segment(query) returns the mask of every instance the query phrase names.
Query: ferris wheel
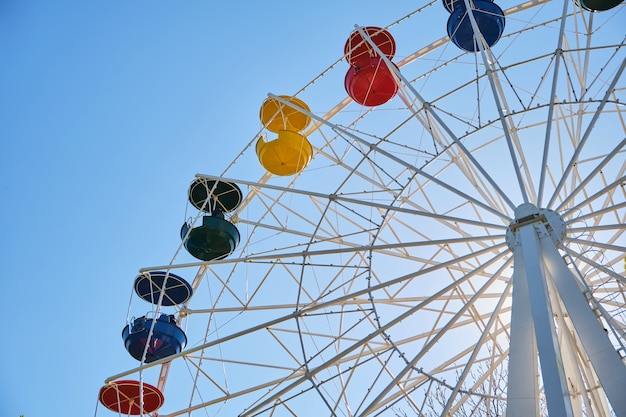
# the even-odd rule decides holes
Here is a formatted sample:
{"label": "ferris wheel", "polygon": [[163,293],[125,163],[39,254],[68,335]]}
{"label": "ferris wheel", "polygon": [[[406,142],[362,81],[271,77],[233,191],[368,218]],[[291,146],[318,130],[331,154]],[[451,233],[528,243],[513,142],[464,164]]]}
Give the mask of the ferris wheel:
{"label": "ferris wheel", "polygon": [[[102,404],[117,414],[173,416],[514,416],[626,416],[626,89],[624,85],[626,8],[616,0],[532,0],[514,4],[485,0],[434,0],[387,26],[352,26],[338,44],[345,54],[299,91],[260,98],[259,132],[223,173],[198,174],[189,184],[189,216],[182,226],[176,262],[142,268],[133,285],[134,299],[153,310],[148,316],[130,317],[123,331],[124,346],[137,361],[137,367],[110,377],[98,395]],[[439,20],[449,36],[417,37],[420,22]],[[258,167],[259,176],[250,178],[251,166]]]}

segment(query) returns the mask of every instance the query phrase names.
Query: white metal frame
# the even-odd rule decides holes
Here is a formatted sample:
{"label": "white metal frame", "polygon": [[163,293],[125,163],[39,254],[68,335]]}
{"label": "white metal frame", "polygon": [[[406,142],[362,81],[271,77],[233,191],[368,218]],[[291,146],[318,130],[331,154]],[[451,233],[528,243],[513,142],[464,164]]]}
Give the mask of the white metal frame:
{"label": "white metal frame", "polygon": [[[563,80],[572,85],[605,84],[600,99],[562,98],[537,105],[533,97],[519,108],[511,100],[514,87],[508,75],[516,65],[536,65],[535,58],[508,64],[481,43],[474,64],[486,72],[438,97],[429,97],[409,75],[409,66],[448,47],[447,39],[435,40],[395,64],[382,55],[401,87],[397,99],[406,114],[396,128],[379,135],[363,133],[358,124],[378,116],[375,110],[363,110],[349,121],[350,99],[344,99],[324,115],[306,111],[315,123],[305,134],[315,138],[316,153],[311,170],[286,181],[264,174],[259,180],[239,179],[237,169],[253,147],[247,147],[223,175],[199,177],[237,183],[246,189],[244,200],[231,217],[248,239],[227,259],[209,262],[178,262],[141,269],[193,271],[194,300],[178,309],[178,317],[205,324],[204,334],[180,354],[110,376],[107,382],[134,375],[144,376],[156,370],[159,388],[166,390],[178,363],[185,363],[193,375],[190,400],[158,415],[171,417],[214,406],[241,415],[374,415],[426,415],[436,400],[440,415],[453,415],[470,409],[506,413],[508,417],[538,416],[626,415],[626,366],[619,352],[625,352],[626,321],[620,314],[626,279],[614,269],[624,245],[626,158],[626,132],[598,155],[588,154],[595,130],[607,114],[624,128],[621,76],[626,65],[623,37],[607,62],[611,73],[586,80],[591,53],[600,46],[567,45],[571,34],[565,22],[580,18],[591,38],[593,20],[564,1],[553,21],[558,28],[550,40],[554,43],[553,62],[544,72],[552,98],[564,93]],[[446,99],[471,84],[481,88],[497,118],[487,123],[462,119],[446,107]],[[428,134],[437,153],[417,163],[411,141],[396,140],[397,130],[411,123]],[[502,160],[515,180],[503,183],[502,174],[480,154],[499,141],[503,144]],[[526,135],[542,131],[538,167],[533,165]],[[552,2],[530,0],[505,11],[508,19]],[[331,189],[310,180],[326,170],[333,173]],[[544,111],[544,120],[533,120],[533,111]],[[499,391],[498,380],[507,379],[506,392]],[[376,51],[365,30],[354,26]],[[446,61],[450,66],[465,56],[461,54]],[[281,291],[291,291],[288,298],[273,297]],[[416,12],[440,5],[435,0]],[[562,160],[554,162],[555,149],[561,151]],[[517,32],[518,37],[534,29],[530,26]],[[321,81],[338,63],[313,81]],[[468,16],[476,31],[477,24],[471,11]],[[311,399],[317,400],[315,410],[308,409]],[[276,350],[258,356],[260,348]],[[293,106],[272,93],[270,97]],[[275,235],[277,245],[266,244]],[[432,190],[443,190],[439,199]],[[466,134],[458,128],[470,125]]]}

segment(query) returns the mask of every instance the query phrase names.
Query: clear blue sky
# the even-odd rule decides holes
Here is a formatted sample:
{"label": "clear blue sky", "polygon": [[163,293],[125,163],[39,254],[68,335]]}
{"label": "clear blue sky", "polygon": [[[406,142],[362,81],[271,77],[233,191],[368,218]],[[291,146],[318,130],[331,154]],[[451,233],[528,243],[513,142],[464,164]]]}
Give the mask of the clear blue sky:
{"label": "clear blue sky", "polygon": [[[343,46],[355,24],[385,26],[428,2],[403,0],[231,1],[201,0],[0,0],[0,225],[4,340],[0,345],[0,417],[94,416],[98,392],[105,379],[138,365],[125,350],[120,336],[126,320],[133,280],[140,268],[168,264],[180,243],[179,228],[185,217],[188,186],[196,173],[219,175],[260,130],[258,110],[268,93],[291,95],[342,56]],[[423,21],[419,28],[400,29],[404,38],[421,45],[445,36],[445,9],[441,8],[441,21]],[[347,96],[339,79],[335,89],[317,91],[319,112]],[[245,179],[257,180],[264,171],[257,163],[240,171]],[[514,53],[535,55],[536,43],[528,43]],[[166,400],[177,394],[174,386],[166,387]],[[505,9],[518,1],[496,0]],[[116,415],[99,406],[97,416]],[[618,18],[608,23],[623,29]],[[437,55],[428,67],[436,65]]]}
{"label": "clear blue sky", "polygon": [[[336,1],[298,2],[279,0],[266,2],[184,1],[3,0],[0,4],[0,217],[4,341],[0,345],[0,417],[83,416],[94,415],[98,391],[105,378],[136,365],[124,349],[120,335],[124,324],[133,280],[139,267],[167,264],[179,243],[178,230],[184,217],[187,187],[195,173],[219,174],[259,129],[258,110],[267,93],[292,94],[340,56],[345,40],[355,24],[384,26],[417,6],[409,1]],[[346,95],[338,86],[336,101]],[[98,415],[112,414],[100,407]]]}

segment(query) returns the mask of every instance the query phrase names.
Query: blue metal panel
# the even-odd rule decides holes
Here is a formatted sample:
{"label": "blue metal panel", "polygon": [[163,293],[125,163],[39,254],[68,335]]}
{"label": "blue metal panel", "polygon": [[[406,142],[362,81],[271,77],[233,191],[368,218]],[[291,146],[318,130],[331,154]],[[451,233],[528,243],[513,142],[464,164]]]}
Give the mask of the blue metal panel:
{"label": "blue metal panel", "polygon": [[[496,44],[504,31],[505,23],[504,11],[497,5],[487,0],[476,0],[472,11],[480,32],[486,43],[490,47]],[[476,52],[480,49],[477,46],[478,38],[476,39],[466,8],[462,2],[454,3],[455,9],[451,14],[447,23],[447,32],[453,43],[460,48],[469,52]]]}
{"label": "blue metal panel", "polygon": [[[126,325],[122,332],[122,335],[126,348],[133,358],[141,361],[145,350],[146,352],[145,363],[149,363],[181,352],[186,344],[187,340],[185,333],[175,322],[172,316],[163,314],[156,320],[143,317],[138,318],[133,321],[132,326]],[[148,338],[151,327],[153,331],[148,342]],[[147,352],[145,346],[148,345]]]}
{"label": "blue metal panel", "polygon": [[192,289],[190,284],[182,278],[170,272],[160,271],[152,271],[140,275],[136,277],[134,285],[135,291],[139,297],[153,304],[157,304],[161,297],[161,293],[164,292],[162,299],[161,305],[166,306],[178,305],[187,301],[192,296]]}

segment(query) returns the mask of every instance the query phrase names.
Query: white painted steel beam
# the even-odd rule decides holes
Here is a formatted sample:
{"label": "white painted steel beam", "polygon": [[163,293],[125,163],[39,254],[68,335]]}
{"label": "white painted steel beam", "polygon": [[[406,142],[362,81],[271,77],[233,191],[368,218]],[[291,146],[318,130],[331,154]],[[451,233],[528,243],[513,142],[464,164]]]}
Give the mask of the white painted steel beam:
{"label": "white painted steel beam", "polygon": [[558,249],[565,234],[562,220],[553,211],[539,210],[531,204],[523,204],[516,209],[516,222],[511,224],[507,239],[508,245],[514,253],[514,263],[509,364],[509,376],[507,398],[507,417],[528,417],[539,414],[538,357],[549,416],[615,415],[626,416],[626,367],[603,326],[588,288],[577,273],[569,268]]}
{"label": "white painted steel beam", "polygon": [[514,255],[515,266],[513,276],[512,309],[511,316],[508,379],[507,390],[507,417],[535,417],[539,415],[538,359],[530,300],[523,256],[520,250],[516,248]]}
{"label": "white painted steel beam", "polygon": [[601,325],[582,292],[573,273],[567,267],[553,243],[549,240],[543,239],[540,244],[547,269],[552,278],[584,348],[585,353],[589,358],[614,411],[617,416],[626,416],[626,395],[624,394],[626,386],[626,367],[611,343],[606,332]]}
{"label": "white painted steel beam", "polygon": [[[516,251],[521,250],[526,274],[536,339],[540,360],[544,390],[549,414],[553,416],[574,417],[569,389],[565,374],[556,330],[554,322],[550,296],[546,279],[546,272],[543,262],[540,244],[540,238],[535,227],[537,225],[532,223],[519,228],[518,232],[521,246],[516,247]],[[542,239],[547,240],[549,244],[554,245],[549,235],[543,235]]]}

